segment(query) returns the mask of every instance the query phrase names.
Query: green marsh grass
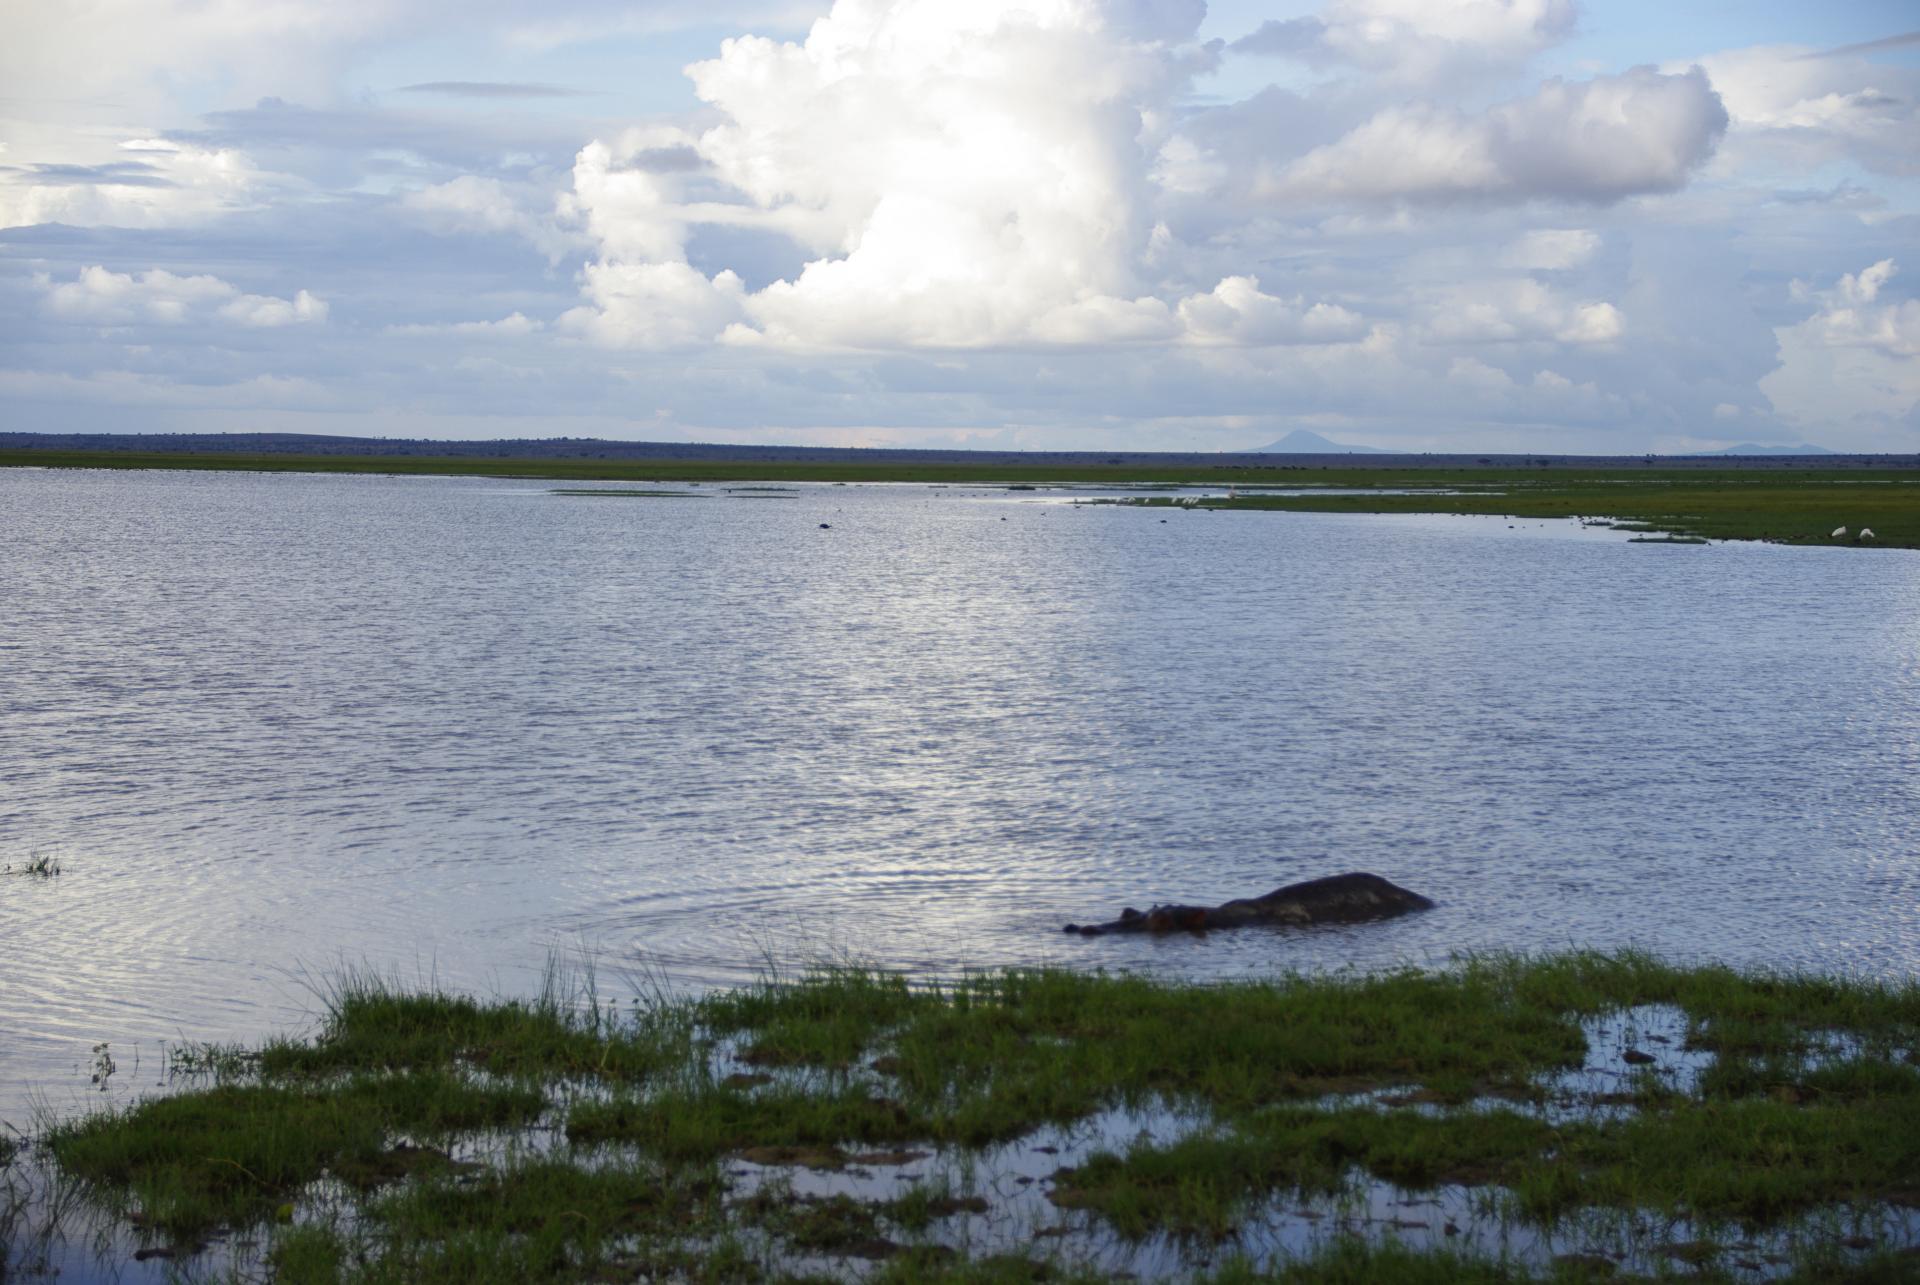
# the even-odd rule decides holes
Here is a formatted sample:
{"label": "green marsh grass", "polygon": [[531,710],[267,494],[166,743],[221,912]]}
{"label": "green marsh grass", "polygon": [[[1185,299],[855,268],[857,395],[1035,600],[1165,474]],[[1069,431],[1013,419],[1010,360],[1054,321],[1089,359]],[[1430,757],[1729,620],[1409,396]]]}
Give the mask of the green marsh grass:
{"label": "green marsh grass", "polygon": [[618,1026],[596,1003],[579,1004],[552,989],[536,999],[482,1003],[469,997],[436,992],[406,993],[364,977],[341,986],[333,996],[322,1033],[310,1040],[272,1040],[258,1053],[262,1071],[271,1077],[324,1076],[363,1070],[422,1070],[464,1065],[495,1075],[531,1079],[588,1077],[632,1081],[687,1063],[691,1028],[671,1013],[649,1022]]}
{"label": "green marsh grass", "polygon": [[[1533,474],[1510,470],[1503,475],[1432,472],[1381,476],[1378,482],[1346,480],[1344,489],[1413,489],[1410,494],[1246,494],[1189,501],[1186,497],[1130,499],[1116,502],[1146,507],[1382,514],[1448,513],[1530,519],[1605,518],[1618,531],[1669,535],[1677,541],[1734,540],[1892,548],[1920,548],[1920,480],[1910,471],[1665,471],[1625,472],[1571,468]],[[1870,542],[1856,539],[1862,527],[1875,532]],[[1831,534],[1845,526],[1847,535]]]}
{"label": "green marsh grass", "polygon": [[187,1240],[219,1226],[261,1221],[305,1186],[329,1175],[355,1186],[372,1186],[410,1170],[409,1153],[394,1145],[402,1138],[447,1139],[463,1133],[527,1125],[544,1109],[541,1094],[528,1088],[485,1088],[442,1074],[357,1079],[316,1091],[269,1085],[228,1085],[148,1101],[53,1126],[44,1140],[62,1171],[122,1199],[141,1224]]}
{"label": "green marsh grass", "polygon": [[[646,1270],[686,1279],[778,1279],[794,1260],[878,1256],[875,1280],[1026,1280],[1039,1264],[1072,1280],[1072,1265],[1018,1253],[955,1258],[937,1242],[959,1213],[997,1216],[992,1200],[910,1175],[874,1198],[782,1194],[778,1174],[858,1175],[864,1166],[909,1167],[917,1149],[957,1162],[1119,1109],[1163,1114],[1180,1128],[1114,1151],[1076,1154],[1041,1188],[1078,1233],[1136,1243],[1169,1236],[1196,1268],[1278,1202],[1339,1201],[1368,1181],[1410,1191],[1479,1190],[1513,1223],[1547,1229],[1598,1211],[1768,1236],[1835,1209],[1870,1215],[1920,1204],[1920,985],[1669,963],[1628,953],[1465,957],[1446,969],[1195,984],[1053,970],[1002,972],[919,986],[874,970],[836,966],[699,998],[654,993],[622,1008],[602,1000],[591,976],[553,974],[539,996],[486,1002],[355,974],[333,985],[316,1031],[249,1050],[184,1045],[183,1066],[213,1084],[48,1126],[42,1140],[53,1162],[101,1202],[178,1245],[227,1229],[262,1228],[279,1279],[325,1281],[630,1279]],[[1697,1077],[1634,1069],[1629,1092],[1583,1102],[1564,1078],[1607,1051],[1587,1047],[1592,1021],[1650,1006],[1674,1009]],[[1218,1280],[1369,1279],[1361,1269],[1391,1263],[1397,1280],[1579,1279],[1543,1262],[1521,1266],[1419,1250],[1405,1275],[1389,1244],[1334,1250],[1306,1277],[1283,1261]],[[485,1146],[538,1125],[538,1146]]]}
{"label": "green marsh grass", "polygon": [[[1379,1244],[1343,1236],[1309,1259],[1262,1269],[1242,1259],[1195,1278],[1196,1285],[1408,1285],[1589,1285],[1593,1282],[1667,1280],[1707,1283],[1754,1279],[1746,1273],[1735,1275],[1714,1268],[1686,1265],[1651,1276],[1628,1272],[1600,1256],[1565,1254],[1537,1271],[1513,1262],[1445,1250],[1422,1251],[1395,1244]],[[1766,1277],[1779,1285],[1893,1285],[1920,1280],[1920,1268],[1910,1256],[1886,1253],[1867,1256],[1818,1256],[1799,1268]]]}

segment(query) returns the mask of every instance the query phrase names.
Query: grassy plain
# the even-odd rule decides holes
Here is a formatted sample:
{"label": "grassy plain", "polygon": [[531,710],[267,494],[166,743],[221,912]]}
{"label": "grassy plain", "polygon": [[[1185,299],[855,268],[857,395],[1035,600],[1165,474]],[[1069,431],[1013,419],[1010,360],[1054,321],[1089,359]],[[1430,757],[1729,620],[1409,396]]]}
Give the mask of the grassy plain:
{"label": "grassy plain", "polygon": [[[312,1037],[180,1050],[181,1091],[43,1127],[37,1153],[150,1244],[183,1254],[222,1234],[256,1239],[266,1273],[291,1282],[871,1279],[981,1282],[1106,1279],[1095,1247],[1168,1245],[1186,1279],[1234,1282],[1392,1279],[1449,1281],[1594,1280],[1617,1265],[1594,1254],[1516,1259],[1447,1243],[1413,1246],[1338,1215],[1359,1191],[1464,1192],[1507,1228],[1565,1235],[1599,1216],[1681,1230],[1653,1248],[1622,1252],[1618,1270],[1747,1280],[1746,1263],[1780,1279],[1905,1280],[1920,1274],[1902,1212],[1920,1205],[1920,986],[1669,964],[1640,954],[1471,957],[1447,969],[1197,985],[1051,970],[984,974],[932,987],[861,969],[831,969],[692,1000],[640,994],[621,1004],[557,982],[536,1000],[490,1002],[348,979]],[[1032,1226],[1007,1206],[1009,1185],[979,1179],[990,1161],[1123,1109],[1178,1123],[1163,1135],[1061,1155]],[[1246,1259],[1262,1221],[1305,1203],[1343,1229],[1299,1253]],[[1674,1033],[1598,1048],[1594,1020],[1654,1007],[1674,1014]],[[1613,1080],[1581,1076],[1625,1056]]]}
{"label": "grassy plain", "polygon": [[[894,482],[938,484],[1125,486],[1166,485],[1309,488],[1306,495],[1243,494],[1203,501],[1200,508],[1363,513],[1456,513],[1538,518],[1587,517],[1634,524],[1645,530],[1708,538],[1851,545],[1853,532],[1871,527],[1879,547],[1920,548],[1920,472],[1898,469],[1732,469],[1663,467],[1657,463],[1630,469],[1558,465],[1548,468],[1467,468],[1317,467],[1279,463],[1265,468],[1024,463],[728,461],[685,459],[620,460],[8,450],[0,452],[0,466],[474,476],[583,482]],[[1139,503],[1177,505],[1177,497],[1142,497]],[[1845,525],[1848,538],[1829,535]]]}

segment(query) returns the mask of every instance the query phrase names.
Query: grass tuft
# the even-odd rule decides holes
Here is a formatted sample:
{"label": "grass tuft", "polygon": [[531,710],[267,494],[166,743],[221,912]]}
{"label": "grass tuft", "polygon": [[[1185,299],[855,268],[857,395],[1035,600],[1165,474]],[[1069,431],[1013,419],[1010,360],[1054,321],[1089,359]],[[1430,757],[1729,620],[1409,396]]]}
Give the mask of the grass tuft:
{"label": "grass tuft", "polygon": [[224,1085],[202,1092],[163,1097],[56,1126],[47,1134],[47,1143],[60,1168],[102,1190],[122,1193],[142,1224],[186,1240],[216,1227],[266,1221],[289,1196],[328,1173],[353,1186],[371,1186],[403,1176],[413,1166],[395,1163],[393,1143],[400,1137],[441,1138],[472,1131],[526,1125],[544,1109],[542,1095],[529,1088],[484,1088],[447,1074],[362,1079],[320,1090]]}
{"label": "grass tuft", "polygon": [[589,1078],[632,1082],[685,1062],[689,1052],[690,1013],[663,1009],[653,1021],[624,1026],[599,1003],[590,983],[550,967],[543,992],[533,999],[490,1002],[435,991],[407,992],[375,976],[356,974],[342,978],[326,996],[327,1014],[320,1034],[312,1040],[276,1040],[260,1051],[261,1071],[271,1076],[330,1076],[346,1071],[444,1069],[463,1064],[497,1076],[528,1078]]}

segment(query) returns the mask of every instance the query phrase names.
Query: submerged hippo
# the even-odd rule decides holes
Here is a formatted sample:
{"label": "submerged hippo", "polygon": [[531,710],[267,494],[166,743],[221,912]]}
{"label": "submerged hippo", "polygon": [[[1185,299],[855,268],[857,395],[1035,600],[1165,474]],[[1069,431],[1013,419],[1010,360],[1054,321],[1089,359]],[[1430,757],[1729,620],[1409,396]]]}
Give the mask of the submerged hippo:
{"label": "submerged hippo", "polygon": [[1217,906],[1160,905],[1144,912],[1128,907],[1117,920],[1103,924],[1065,925],[1065,931],[1088,936],[1117,932],[1199,931],[1256,924],[1297,925],[1348,922],[1389,917],[1412,911],[1433,908],[1434,902],[1371,873],[1355,872],[1287,885],[1257,898],[1232,900]]}

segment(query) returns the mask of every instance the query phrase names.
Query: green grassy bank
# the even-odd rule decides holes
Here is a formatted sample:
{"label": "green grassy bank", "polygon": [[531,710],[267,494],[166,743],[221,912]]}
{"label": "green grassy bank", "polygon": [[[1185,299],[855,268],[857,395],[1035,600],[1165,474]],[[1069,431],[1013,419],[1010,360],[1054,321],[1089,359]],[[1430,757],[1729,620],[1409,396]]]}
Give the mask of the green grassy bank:
{"label": "green grassy bank", "polygon": [[[1320,468],[1276,463],[1269,468],[940,463],[530,459],[460,457],[37,451],[0,451],[0,466],[475,476],[586,482],[899,482],[937,484],[1128,486],[1146,485],[1275,486],[1365,490],[1369,494],[1245,495],[1202,502],[1205,508],[1364,513],[1457,513],[1539,518],[1589,517],[1691,536],[1793,543],[1855,543],[1851,534],[1870,527],[1878,547],[1920,548],[1920,474],[1898,469],[1727,469],[1681,468],[1595,469],[1566,464],[1547,469]],[[1142,504],[1177,505],[1174,497],[1147,497]],[[1850,534],[1838,540],[1829,533],[1843,525]]]}
{"label": "green grassy bank", "polygon": [[[1448,513],[1531,518],[1582,518],[1604,520],[1630,529],[1723,540],[1759,540],[1782,543],[1920,548],[1920,479],[1906,473],[1864,471],[1854,474],[1759,472],[1670,474],[1569,473],[1511,478],[1494,484],[1459,477],[1452,484],[1470,488],[1458,494],[1284,495],[1240,495],[1200,501],[1198,506],[1209,509],[1360,513]],[[1174,507],[1180,503],[1173,497],[1144,497],[1136,503]],[[1343,484],[1386,488],[1392,484],[1377,481]],[[1414,485],[1448,485],[1429,476]],[[1857,538],[1863,527],[1874,532],[1870,542]],[[1844,526],[1846,535],[1831,534]]]}
{"label": "green grassy bank", "polygon": [[[1472,958],[1446,970],[1197,985],[1058,971],[1003,972],[925,988],[874,972],[838,969],[689,1000],[642,995],[617,1003],[557,982],[539,1000],[488,1002],[355,980],[342,985],[315,1033],[254,1048],[188,1046],[174,1051],[177,1092],[41,1128],[34,1153],[147,1246],[186,1257],[222,1236],[254,1247],[232,1274],[294,1281],[913,1280],[1105,1280],[1124,1270],[1206,1281],[1715,1279],[1907,1280],[1920,1277],[1920,986],[1672,965],[1639,954]],[[1126,1112],[1160,1124],[1125,1140],[1095,1127]],[[1370,1195],[1440,1212],[1382,1220]],[[1261,1229],[1319,1228],[1304,1240]]]}

